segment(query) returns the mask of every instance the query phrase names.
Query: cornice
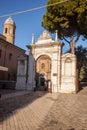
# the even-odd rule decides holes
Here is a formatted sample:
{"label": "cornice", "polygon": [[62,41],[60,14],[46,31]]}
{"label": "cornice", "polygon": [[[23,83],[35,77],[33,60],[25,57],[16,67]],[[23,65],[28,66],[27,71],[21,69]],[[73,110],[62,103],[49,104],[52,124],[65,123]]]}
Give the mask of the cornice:
{"label": "cornice", "polygon": [[39,44],[35,44],[27,45],[28,50],[29,49],[31,49],[36,48],[34,49],[39,48],[43,48],[50,47],[61,46],[62,48],[63,44],[64,43],[56,42],[51,42],[49,43]]}
{"label": "cornice", "polygon": [[0,47],[1,45],[6,47],[8,47],[6,46],[13,48],[20,50],[24,52],[25,52],[25,50],[17,46],[10,43],[5,40],[0,38]]}

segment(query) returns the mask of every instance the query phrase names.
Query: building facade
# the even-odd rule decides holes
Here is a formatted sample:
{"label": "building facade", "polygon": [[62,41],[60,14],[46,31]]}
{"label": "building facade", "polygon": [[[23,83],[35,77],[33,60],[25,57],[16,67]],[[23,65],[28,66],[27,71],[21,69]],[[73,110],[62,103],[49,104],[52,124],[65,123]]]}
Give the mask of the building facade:
{"label": "building facade", "polygon": [[[38,42],[34,42],[34,36],[32,36],[32,42],[31,44],[27,46],[29,51],[29,57],[28,61],[22,57],[19,58],[18,62],[17,81],[16,85],[16,89],[20,89],[35,90],[46,90],[52,92],[61,92],[70,93],[74,93],[78,91],[78,86],[77,82],[78,82],[77,78],[76,65],[76,57],[75,55],[70,53],[62,54],[62,50],[63,44],[58,42],[57,33],[54,41],[47,31],[44,31],[40,36],[37,41]],[[22,83],[20,82],[21,80],[22,82]],[[26,73],[27,71],[27,75]],[[27,81],[26,79],[27,77]]]}
{"label": "building facade", "polygon": [[9,80],[16,80],[17,68],[17,60],[20,55],[25,55],[25,50],[21,48],[17,47],[19,46],[14,45],[15,39],[15,32],[16,26],[12,18],[10,17],[8,18],[7,18],[4,24],[3,33],[4,34],[0,34],[0,82]]}

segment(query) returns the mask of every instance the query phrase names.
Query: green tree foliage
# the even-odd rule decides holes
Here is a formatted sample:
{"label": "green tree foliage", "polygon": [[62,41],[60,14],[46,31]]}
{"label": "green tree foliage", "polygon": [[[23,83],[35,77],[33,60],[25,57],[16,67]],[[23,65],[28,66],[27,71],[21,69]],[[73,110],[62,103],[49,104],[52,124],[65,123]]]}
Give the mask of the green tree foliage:
{"label": "green tree foliage", "polygon": [[[60,38],[65,40],[69,43],[71,51],[73,54],[74,52],[74,48],[78,40],[81,35],[85,38],[87,38],[87,0],[70,0],[63,2],[65,0],[48,0],[47,5],[46,12],[47,13],[43,15],[42,26],[47,30],[52,33],[54,33],[56,29],[57,31],[58,29],[59,35],[58,33],[59,37]],[[55,6],[47,6],[50,4],[56,3],[58,2],[62,2],[62,3],[54,5]]]}
{"label": "green tree foliage", "polygon": [[77,65],[78,73],[79,81],[83,80],[81,79],[86,79],[87,81],[87,48],[83,48],[82,46],[77,46],[79,47],[75,48],[75,53],[77,57]]}

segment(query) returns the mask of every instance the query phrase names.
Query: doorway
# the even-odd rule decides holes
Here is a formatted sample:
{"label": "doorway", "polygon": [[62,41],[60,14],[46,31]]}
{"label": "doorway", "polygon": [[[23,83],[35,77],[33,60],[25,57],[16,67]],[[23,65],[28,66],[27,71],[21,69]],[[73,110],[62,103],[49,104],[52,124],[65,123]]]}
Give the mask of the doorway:
{"label": "doorway", "polygon": [[48,89],[48,81],[50,80],[51,82],[51,60],[49,56],[45,55],[41,55],[36,61],[36,85],[37,89],[42,90],[43,90],[47,91]]}

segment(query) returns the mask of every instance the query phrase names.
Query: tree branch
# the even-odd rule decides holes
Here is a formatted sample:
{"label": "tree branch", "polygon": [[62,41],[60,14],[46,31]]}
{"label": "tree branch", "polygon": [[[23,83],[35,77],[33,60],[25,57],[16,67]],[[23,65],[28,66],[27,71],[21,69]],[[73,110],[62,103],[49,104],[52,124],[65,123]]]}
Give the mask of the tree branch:
{"label": "tree branch", "polygon": [[70,40],[69,42],[63,35],[63,38],[66,42],[70,44]]}
{"label": "tree branch", "polygon": [[80,35],[78,35],[75,41],[76,44],[79,39]]}

